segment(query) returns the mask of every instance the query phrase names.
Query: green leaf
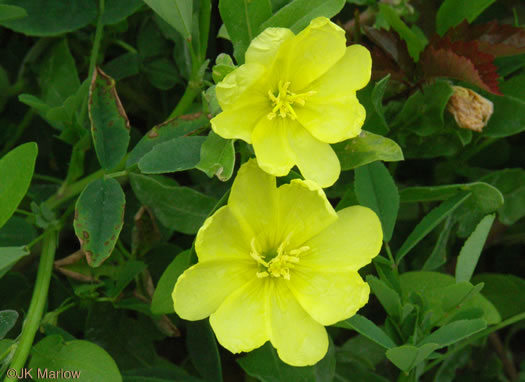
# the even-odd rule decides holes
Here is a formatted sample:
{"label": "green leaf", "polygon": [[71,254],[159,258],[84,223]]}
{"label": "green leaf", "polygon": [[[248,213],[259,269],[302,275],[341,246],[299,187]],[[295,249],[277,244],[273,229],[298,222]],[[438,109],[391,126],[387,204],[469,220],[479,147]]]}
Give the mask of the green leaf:
{"label": "green leaf", "polygon": [[444,128],[444,112],[449,99],[453,92],[449,82],[442,80],[437,81],[412,94],[404,104],[402,109],[397,115],[391,125],[399,128],[408,129],[415,134],[422,137],[436,135],[442,132]]}
{"label": "green leaf", "polygon": [[396,291],[389,287],[386,283],[372,275],[367,275],[366,280],[375,296],[376,296],[385,310],[389,316],[393,317],[399,320],[401,319],[402,311],[401,301],[399,296]]}
{"label": "green leaf", "polygon": [[110,178],[106,179],[102,178],[92,182],[83,190],[78,199],[76,204],[74,224],[75,233],[81,244],[82,249],[86,256],[88,263],[93,267],[98,267],[109,257],[113,250],[123,225],[123,221],[125,204],[125,195],[119,183],[114,179]]}
{"label": "green leaf", "polygon": [[30,253],[27,247],[23,246],[18,247],[0,247],[0,279],[8,272],[11,267],[23,257],[28,255]]}
{"label": "green leaf", "polygon": [[149,6],[164,20],[179,32],[187,41],[191,41],[193,4],[193,1],[181,0],[143,0]]}
{"label": "green leaf", "polygon": [[199,163],[201,147],[205,141],[205,137],[197,136],[192,136],[188,137],[181,137],[170,140],[155,146],[139,161],[138,166],[142,173],[149,174],[157,174],[182,171],[194,168]]}
{"label": "green leaf", "polygon": [[265,21],[259,28],[260,32],[269,27],[283,27],[291,29],[294,33],[298,33],[306,27],[314,18],[323,16],[329,18],[331,18],[339,13],[344,6],[346,0],[293,0],[284,6],[272,16]]}
{"label": "green leaf", "polygon": [[133,190],[138,199],[146,206],[150,208],[158,219],[165,227],[173,229],[177,231],[189,234],[195,234],[214,207],[216,200],[212,198],[187,187],[167,186],[155,178],[131,173],[130,180]]}
{"label": "green leaf", "polygon": [[435,245],[431,253],[425,262],[423,266],[422,270],[433,270],[438,268],[442,265],[446,263],[447,255],[447,246],[452,230],[453,224],[454,226],[452,216],[450,216],[445,220],[443,228],[440,233],[437,240]]}
{"label": "green leaf", "polygon": [[472,298],[479,294],[483,287],[483,283],[480,283],[474,286],[469,281],[464,281],[458,283],[452,284],[444,288],[444,298],[442,302],[442,308],[444,312],[451,312],[460,307],[467,302]]}
{"label": "green leaf", "polygon": [[33,347],[29,368],[33,368],[34,373],[39,369],[42,373],[46,371],[48,372],[47,376],[36,378],[40,381],[51,379],[73,380],[77,379],[88,382],[102,381],[113,382],[121,382],[122,378],[119,370],[115,362],[107,352],[99,346],[91,342],[83,340],[64,341],[60,335],[52,335],[44,338]]}
{"label": "green leaf", "polygon": [[461,250],[457,260],[455,275],[457,282],[465,281],[469,281],[473,274],[476,266],[496,215],[492,214],[484,217],[466,241]]}
{"label": "green leaf", "polygon": [[376,161],[400,161],[404,159],[402,151],[398,144],[391,139],[378,135],[363,130],[360,135],[354,138],[334,145],[333,147],[340,161],[342,171],[353,169]]}
{"label": "green leaf", "polygon": [[525,280],[514,275],[508,274],[486,273],[474,276],[473,281],[477,283],[480,282],[484,283],[483,295],[495,305],[501,315],[502,319],[506,319],[514,315],[525,312]]}
{"label": "green leaf", "polygon": [[244,54],[250,43],[259,33],[259,26],[272,15],[272,10],[270,1],[266,0],[219,0],[219,9],[221,17],[226,27],[234,47],[234,54],[238,63],[244,63]]}
{"label": "green leaf", "polygon": [[94,72],[90,88],[89,105],[89,115],[91,123],[91,131],[98,160],[102,167],[106,169],[112,169],[117,166],[126,154],[130,136],[130,128],[128,119],[117,93],[114,80],[106,74],[98,67]]}
{"label": "green leaf", "polygon": [[407,372],[427,358],[433,351],[439,347],[437,344],[425,344],[425,345],[418,347],[411,345],[405,345],[386,350],[386,355],[388,359],[402,371]]}
{"label": "green leaf", "polygon": [[176,118],[165,122],[152,128],[139,142],[130,153],[126,165],[128,168],[136,164],[148,153],[156,146],[160,144],[179,137],[185,136],[208,125],[210,120],[205,116],[199,116],[198,118],[190,119]]}
{"label": "green leaf", "polygon": [[206,173],[210,178],[216,175],[218,179],[224,182],[230,179],[232,175],[235,162],[235,158],[234,141],[229,139],[224,139],[211,130],[200,151],[200,161],[197,165],[196,168]]}
{"label": "green leaf", "polygon": [[445,0],[441,5],[436,16],[436,30],[441,36],[449,29],[461,23],[465,18],[470,24],[488,7],[496,0],[478,0],[474,1],[454,0]]}
{"label": "green leaf", "polygon": [[27,16],[27,13],[25,9],[17,6],[11,5],[0,4],[0,23],[6,21],[18,19]]}
{"label": "green leaf", "polygon": [[371,82],[364,88],[357,92],[357,96],[360,102],[366,110],[366,119],[363,126],[363,130],[383,135],[389,132],[389,128],[384,115],[383,98],[390,76],[389,74],[375,83]]}
{"label": "green leaf", "polygon": [[224,77],[235,69],[235,65],[234,65],[233,61],[229,55],[224,53],[220,53],[217,57],[214,65],[212,69],[212,78],[216,84],[223,80]]}
{"label": "green leaf", "polygon": [[383,229],[383,236],[385,241],[390,241],[394,228],[399,208],[399,196],[397,188],[393,179],[386,167],[380,162],[375,162],[364,166],[360,167],[355,170],[355,191],[357,199],[361,205],[371,208],[379,216]]}
{"label": "green leaf", "polygon": [[346,320],[339,322],[335,326],[343,328],[355,330],[362,335],[386,349],[392,348],[396,346],[392,339],[380,328],[371,321],[365,317],[357,314],[352,317]]}
{"label": "green leaf", "polygon": [[[2,340],[6,335],[14,326],[15,325],[19,315],[16,311],[12,310],[4,310],[0,311],[0,340]],[[1,7],[0,10],[1,12]]]}
{"label": "green leaf", "polygon": [[[462,292],[465,297],[465,292],[463,288],[455,290],[455,280],[452,276],[437,272],[415,271],[413,272],[406,272],[400,275],[401,288],[403,301],[407,301],[411,294],[418,294],[425,300],[425,305],[432,314],[431,321],[432,326],[440,326],[448,322],[459,314],[475,308],[479,308],[483,310],[483,319],[489,324],[495,324],[501,321],[501,317],[495,307],[481,294],[474,295],[469,299],[465,299],[461,306],[455,308],[455,314],[443,311],[443,303],[449,294]],[[468,293],[472,292],[469,289]]]}
{"label": "green leaf", "polygon": [[264,382],[280,382],[284,381],[305,382],[328,382],[333,380],[335,372],[335,349],[330,340],[328,351],[324,358],[314,366],[298,367],[293,367],[281,361],[276,351],[269,342],[245,356],[241,358],[237,361],[247,374]]}
{"label": "green leaf", "polygon": [[12,216],[5,224],[0,230],[0,247],[5,247],[20,246],[28,244],[37,237],[37,232],[34,226],[26,221],[26,219],[16,216]]}
{"label": "green leaf", "polygon": [[191,376],[182,368],[170,363],[169,367],[163,369],[152,367],[142,369],[124,370],[123,373],[124,382],[171,382],[175,381],[186,382],[205,382],[202,379]]}
{"label": "green leaf", "polygon": [[498,210],[498,218],[500,222],[506,225],[512,225],[520,219],[525,216],[525,170],[520,168],[513,169],[507,169],[498,171],[494,171],[480,179],[481,180],[490,184],[498,189],[503,195],[504,199],[504,203]]}
{"label": "green leaf", "polygon": [[141,261],[132,260],[124,263],[123,265],[119,266],[118,271],[115,276],[115,283],[107,290],[106,295],[111,298],[115,298],[119,296],[126,286],[130,284],[146,267],[145,263]]}
{"label": "green leaf", "polygon": [[110,25],[118,23],[124,20],[138,10],[143,6],[143,2],[140,0],[113,0],[105,2],[104,11],[102,17],[102,21],[104,25]]}
{"label": "green leaf", "polygon": [[154,314],[167,314],[174,313],[174,306],[172,298],[172,293],[176,282],[178,278],[191,264],[191,251],[187,250],[177,255],[174,259],[168,266],[162,275],[155,289],[151,305],[151,312]]}
{"label": "green leaf", "polygon": [[24,197],[30,185],[34,170],[36,158],[38,153],[38,145],[32,141],[19,146],[9,152],[0,159],[0,228],[7,222],[18,206]]}
{"label": "green leaf", "polygon": [[207,382],[223,382],[221,362],[216,340],[208,320],[204,320],[187,323],[187,345],[189,354],[193,364],[200,374],[204,377]]}
{"label": "green leaf", "polygon": [[408,252],[440,223],[465,201],[472,195],[469,191],[464,191],[447,200],[427,214],[416,226],[399,249],[396,255],[396,262],[399,263]]}
{"label": "green leaf", "polygon": [[486,97],[493,102],[494,108],[494,112],[487,125],[483,130],[483,134],[488,137],[501,138],[517,134],[525,130],[525,101],[521,99],[508,95],[502,96],[491,95],[487,94]]}
{"label": "green leaf", "polygon": [[473,320],[461,320],[455,321],[443,326],[423,339],[418,345],[419,346],[427,344],[437,344],[439,348],[449,346],[482,330],[487,327],[487,322],[483,319],[475,319]]}
{"label": "green leaf", "polygon": [[0,0],[0,4],[11,5],[23,8],[27,12],[27,16],[21,19],[0,21],[0,24],[17,32],[30,36],[55,36],[76,30],[86,26],[95,20],[97,13],[97,2],[90,0],[68,0],[67,2],[51,0]]}
{"label": "green leaf", "polygon": [[395,30],[406,43],[410,56],[417,62],[421,53],[424,49],[428,42],[428,41],[423,34],[411,29],[403,22],[399,16],[391,7],[391,6],[384,3],[379,4],[380,13],[391,27]]}

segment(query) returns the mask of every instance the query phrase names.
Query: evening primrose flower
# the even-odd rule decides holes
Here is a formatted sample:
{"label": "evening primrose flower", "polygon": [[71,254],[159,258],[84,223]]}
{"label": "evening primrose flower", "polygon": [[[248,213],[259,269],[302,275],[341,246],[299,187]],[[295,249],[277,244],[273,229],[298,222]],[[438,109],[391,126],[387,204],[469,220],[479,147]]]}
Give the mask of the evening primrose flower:
{"label": "evening primrose flower", "polygon": [[349,318],[368,301],[369,288],[356,271],[370,262],[379,252],[382,240],[381,222],[371,209],[355,205],[335,213],[321,188],[315,182],[296,179],[276,189],[276,178],[261,170],[253,159],[242,166],[233,184],[227,205],[218,210],[206,220],[196,237],[195,248],[199,261],[180,276],[172,294],[175,310],[180,317],[187,320],[200,320],[210,316],[210,322],[219,343],[233,353],[248,352],[270,341],[283,361],[294,366],[313,365],[325,356],[328,348],[328,337],[324,326]]}
{"label": "evening primrose flower", "polygon": [[313,20],[310,25],[297,35],[287,28],[268,28],[252,41],[245,55],[245,63],[229,74],[216,86],[216,93],[222,112],[210,121],[213,129],[221,137],[232,139],[241,139],[253,145],[259,166],[265,171],[275,176],[284,176],[296,164],[304,177],[314,181],[322,187],[328,187],[338,179],[340,172],[339,160],[330,145],[359,135],[365,116],[365,110],[356,97],[356,90],[363,88],[369,81],[371,73],[371,58],[367,49],[359,45],[346,46],[345,32],[324,16]]}

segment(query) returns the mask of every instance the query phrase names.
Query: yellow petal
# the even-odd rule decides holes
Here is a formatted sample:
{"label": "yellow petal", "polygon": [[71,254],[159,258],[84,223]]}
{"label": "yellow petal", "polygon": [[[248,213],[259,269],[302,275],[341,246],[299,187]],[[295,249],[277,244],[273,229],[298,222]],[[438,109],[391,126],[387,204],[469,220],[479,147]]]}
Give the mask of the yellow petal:
{"label": "yellow petal", "polygon": [[223,206],[205,221],[203,225],[198,232],[195,243],[196,252],[200,261],[217,260],[229,258],[245,260],[250,259],[249,255],[251,250],[250,244],[252,231],[248,228],[240,223],[228,206]]}
{"label": "yellow petal", "polygon": [[323,97],[334,99],[354,94],[354,92],[366,86],[370,80],[372,64],[370,53],[365,47],[356,44],[347,47],[343,58],[336,63],[332,68],[309,86],[308,90],[316,91],[315,97]]}
{"label": "yellow petal", "polygon": [[241,166],[232,186],[229,198],[228,205],[232,212],[243,227],[251,227],[253,238],[260,233],[269,233],[275,229],[277,220],[277,192],[275,178],[261,170],[258,166],[256,161],[252,159]]}
{"label": "yellow petal", "polygon": [[360,134],[362,126],[364,122],[366,114],[364,107],[360,104],[354,94],[350,96],[337,99],[323,99],[314,96],[308,99],[304,107],[297,108],[298,121],[316,138],[322,142],[331,143],[337,143],[355,137]]}
{"label": "yellow petal", "polygon": [[352,206],[337,212],[339,216],[337,221],[321,233],[306,243],[310,247],[310,251],[301,258],[301,267],[306,266],[319,271],[355,271],[367,264],[379,253],[382,243],[382,229],[379,219],[375,213],[368,208],[360,206]]}
{"label": "yellow petal", "polygon": [[269,336],[266,327],[266,312],[267,290],[268,280],[264,280],[256,278],[241,289],[237,290],[224,301],[216,312],[211,315],[210,322],[219,343],[224,347],[233,353],[247,352],[259,347],[269,340]]}
{"label": "yellow petal", "polygon": [[370,291],[369,287],[355,271],[337,272],[319,272],[315,270],[301,267],[301,263],[298,263],[289,282],[290,288],[301,305],[316,321],[323,325],[330,325],[353,316],[359,309],[367,303]]}
{"label": "yellow petal", "polygon": [[266,97],[267,87],[262,92],[258,91],[256,86],[261,78],[265,76],[266,69],[263,65],[256,63],[251,63],[242,65],[227,75],[220,83],[216,85],[216,93],[217,99],[223,111],[235,108],[239,108],[240,105],[235,105],[239,100],[243,105],[247,100],[251,103],[256,103]]}
{"label": "yellow petal", "polygon": [[278,229],[283,235],[281,239],[283,241],[291,232],[289,248],[295,248],[301,245],[306,241],[322,231],[337,220],[337,214],[327,199],[322,189],[314,182],[295,179],[289,184],[282,185],[278,190],[279,200],[279,225]]}
{"label": "yellow petal", "polygon": [[268,67],[273,62],[282,43],[294,37],[294,35],[292,31],[286,28],[267,28],[254,39],[253,39],[248,48],[245,55],[245,63],[257,63]]}
{"label": "yellow petal", "polygon": [[241,139],[248,143],[252,143],[251,138],[254,129],[259,120],[266,117],[266,116],[269,111],[263,107],[261,103],[253,103],[241,105],[240,107],[229,109],[220,113],[211,120],[211,126],[215,133],[226,139]]}
{"label": "yellow petal", "polygon": [[237,289],[241,288],[247,283],[254,278],[257,271],[254,261],[247,261],[215,260],[213,261],[201,262],[187,269],[178,279],[172,294],[175,311],[181,318],[188,320],[198,320],[203,319],[214,313],[222,302]]}
{"label": "yellow petal", "polygon": [[277,116],[270,120],[266,117],[261,119],[255,128],[251,137],[258,164],[263,170],[275,176],[283,176],[287,175],[294,164],[294,157],[288,143],[286,133],[288,124],[288,120]]}
{"label": "yellow petal", "polygon": [[335,153],[329,144],[320,141],[316,139],[303,127],[298,122],[292,123],[288,123],[288,138],[289,144],[295,156],[297,165],[304,177],[315,182],[324,188],[333,185],[338,178],[340,173],[340,163]]}
{"label": "yellow petal", "polygon": [[285,280],[276,280],[273,284],[274,287],[269,299],[270,319],[270,326],[271,330],[270,337],[272,344],[277,350],[279,356],[284,362],[294,366],[303,366],[312,365],[316,363],[324,357],[328,349],[328,337],[325,328],[320,324],[310,317],[297,301],[289,289]]}
{"label": "yellow petal", "polygon": [[[325,73],[344,56],[346,49],[345,31],[325,17],[320,17],[311,21],[309,26],[299,33],[290,43],[283,46],[279,53],[282,54],[287,62],[288,81],[291,81],[291,91],[299,93],[309,84],[321,76]],[[275,65],[280,65],[278,60]]]}

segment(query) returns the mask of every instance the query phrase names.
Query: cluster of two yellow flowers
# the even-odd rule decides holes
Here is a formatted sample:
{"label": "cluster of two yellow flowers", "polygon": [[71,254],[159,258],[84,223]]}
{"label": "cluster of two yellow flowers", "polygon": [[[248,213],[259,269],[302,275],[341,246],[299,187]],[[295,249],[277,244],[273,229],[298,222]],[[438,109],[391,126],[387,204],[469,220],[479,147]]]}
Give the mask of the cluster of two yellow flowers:
{"label": "cluster of two yellow flowers", "polygon": [[[381,225],[375,213],[365,207],[354,206],[335,212],[321,188],[331,186],[340,176],[340,164],[330,145],[359,135],[366,113],[354,94],[370,80],[371,62],[369,52],[359,44],[347,47],[344,31],[326,18],[318,18],[296,36],[286,28],[268,28],[252,41],[246,53],[246,62],[224,78],[215,88],[222,112],[211,121],[213,130],[222,137],[241,139],[253,145],[256,157],[242,165],[233,184],[227,204],[207,219],[197,234],[195,247],[199,262],[185,271],[178,279],[173,292],[175,310],[182,319],[198,320],[210,317],[210,323],[219,343],[233,353],[248,352],[270,341],[283,361],[294,366],[313,365],[325,356],[328,348],[328,337],[325,327],[350,317],[368,301],[369,287],[356,272],[378,254],[382,241]],[[275,176],[286,176],[295,164],[306,180],[296,179],[277,188]]]}

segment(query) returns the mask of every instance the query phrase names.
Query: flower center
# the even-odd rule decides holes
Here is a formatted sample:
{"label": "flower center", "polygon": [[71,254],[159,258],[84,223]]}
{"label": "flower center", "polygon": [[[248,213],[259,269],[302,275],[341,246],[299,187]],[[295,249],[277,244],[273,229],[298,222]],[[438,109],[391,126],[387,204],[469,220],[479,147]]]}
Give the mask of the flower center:
{"label": "flower center", "polygon": [[279,81],[277,97],[271,90],[268,90],[268,95],[272,103],[272,111],[266,117],[271,120],[277,116],[285,119],[288,115],[293,120],[297,118],[297,116],[292,106],[292,105],[297,104],[301,106],[304,106],[306,98],[316,93],[312,91],[296,94],[288,90],[291,82],[285,82]]}
{"label": "flower center", "polygon": [[280,245],[276,251],[274,250],[268,251],[262,254],[256,249],[255,238],[252,239],[251,244],[252,253],[250,253],[251,257],[255,259],[259,265],[259,272],[255,273],[258,278],[263,278],[271,276],[276,278],[281,277],[287,280],[290,280],[290,270],[299,262],[300,258],[298,255],[309,250],[311,247],[305,246],[296,249],[286,250],[286,248],[289,242],[289,236]]}

